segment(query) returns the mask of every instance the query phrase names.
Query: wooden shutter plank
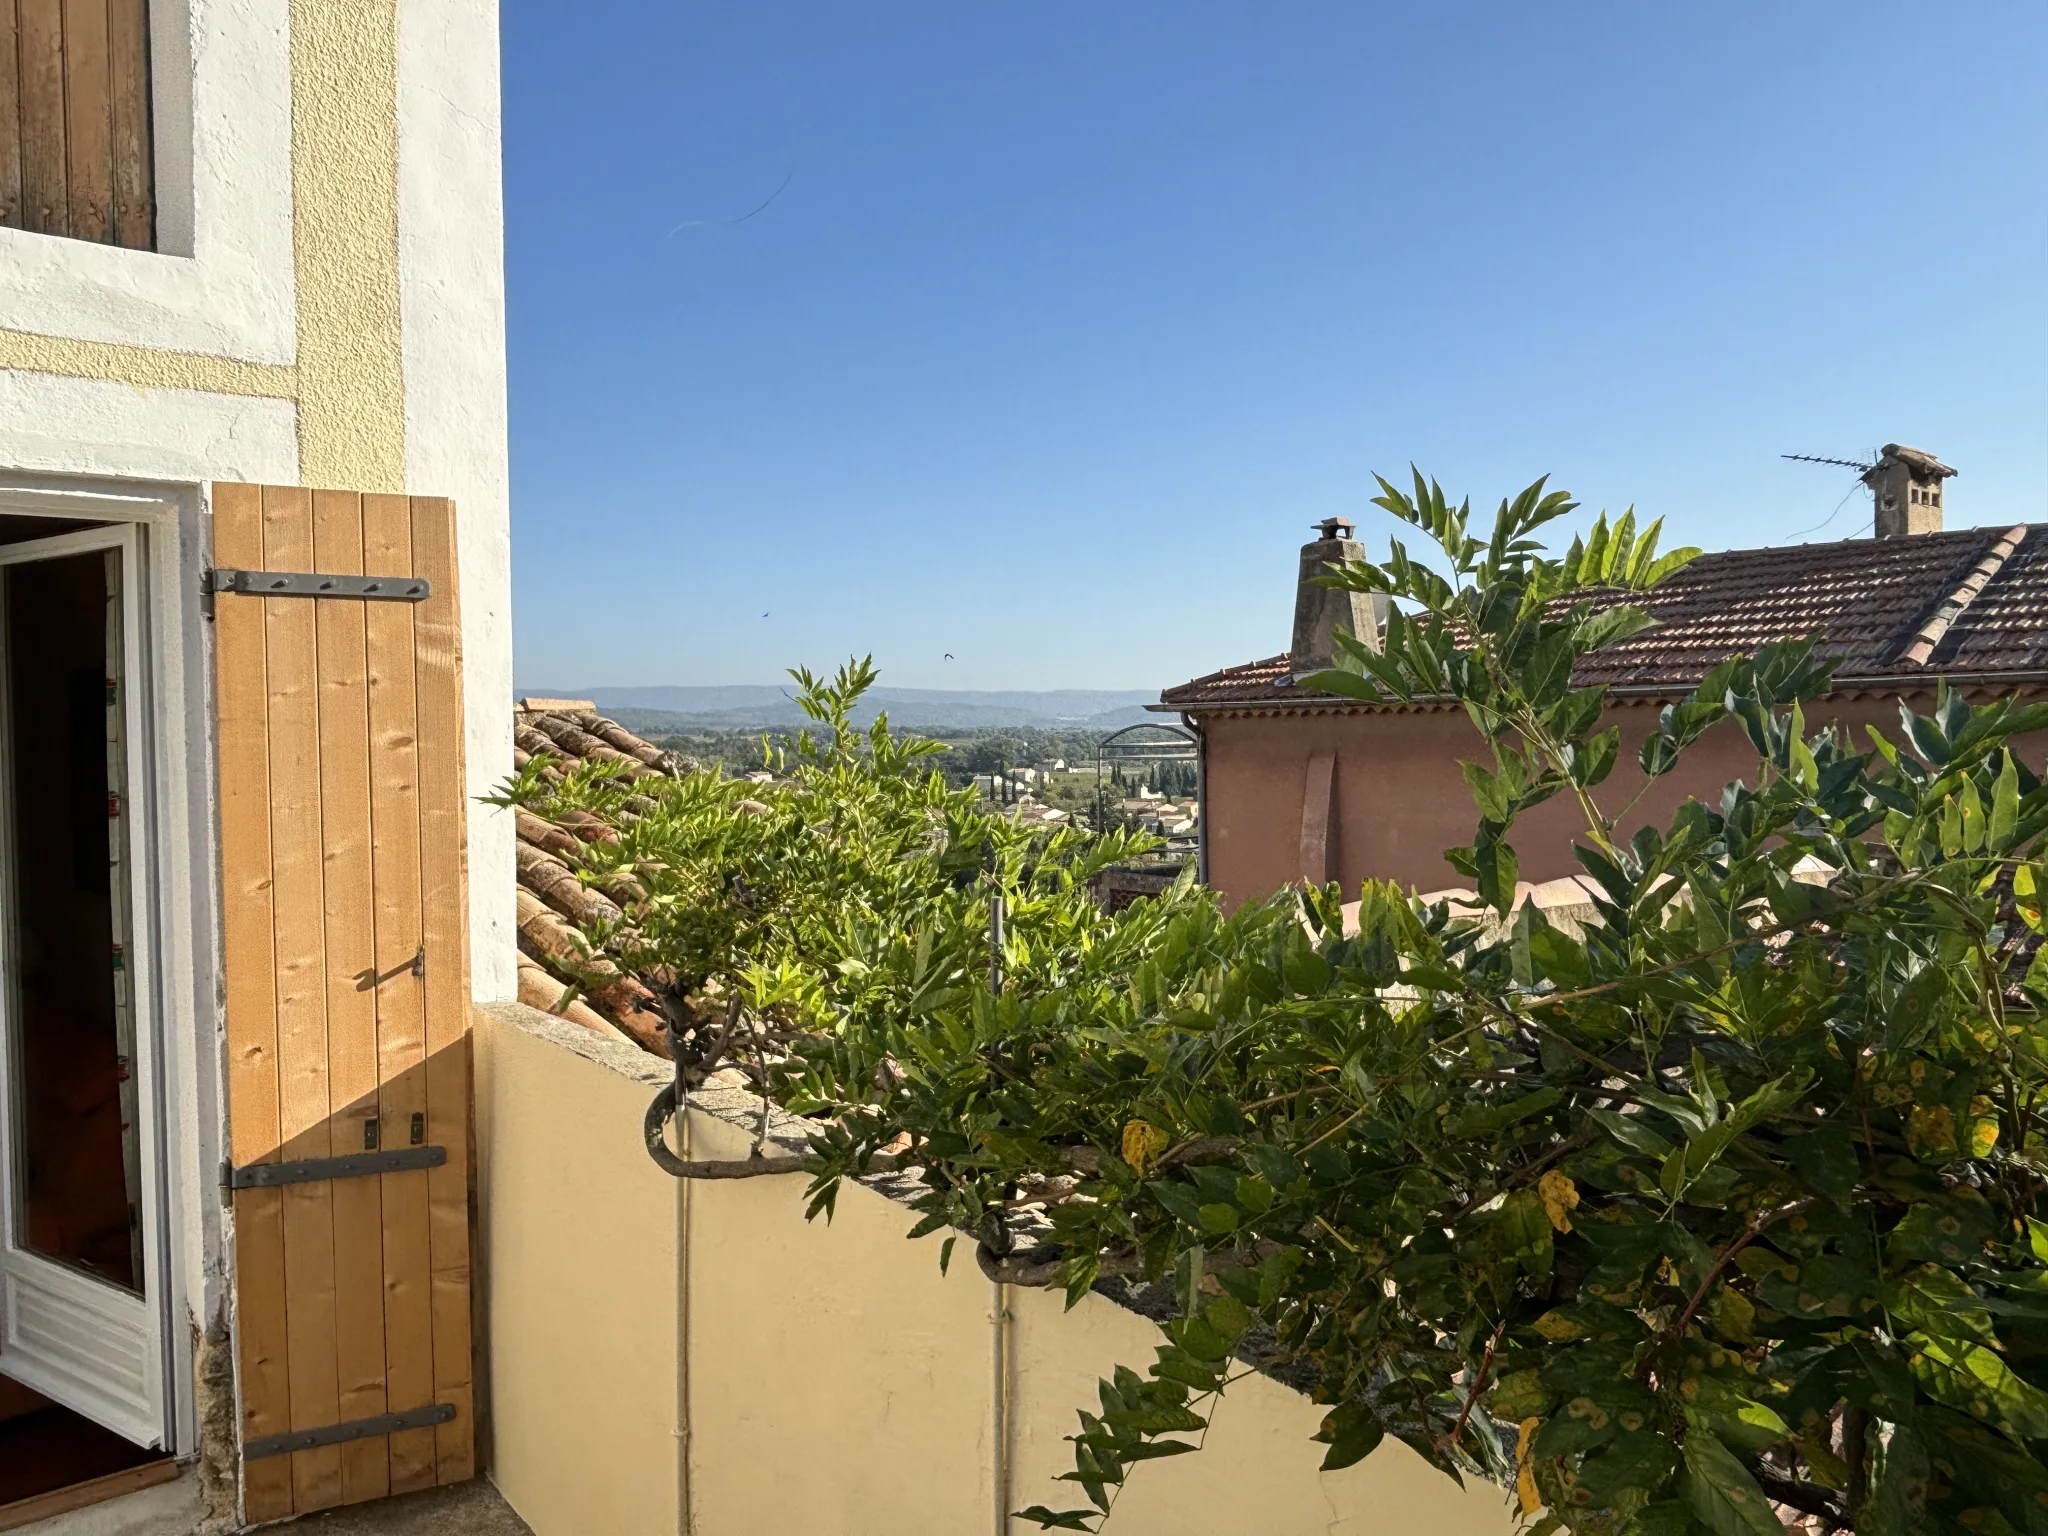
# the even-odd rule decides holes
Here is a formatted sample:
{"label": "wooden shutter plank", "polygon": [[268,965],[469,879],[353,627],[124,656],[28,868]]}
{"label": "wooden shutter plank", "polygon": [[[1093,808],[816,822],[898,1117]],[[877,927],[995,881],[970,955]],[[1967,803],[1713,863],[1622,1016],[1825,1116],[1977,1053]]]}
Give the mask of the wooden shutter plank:
{"label": "wooden shutter plank", "polygon": [[[414,605],[382,602],[366,604],[371,746],[371,798],[375,932],[378,975],[392,977],[376,989],[382,1109],[397,1146],[409,1133],[411,1116],[427,1114],[424,988],[410,966],[423,941]],[[387,1391],[391,1412],[427,1406],[434,1401],[428,1173],[420,1171],[383,1175]],[[403,495],[363,497],[365,574],[413,575],[410,506]],[[396,1433],[390,1440],[392,1490],[398,1493],[436,1483],[436,1431],[424,1429]]]}
{"label": "wooden shutter plank", "polygon": [[155,230],[147,0],[108,0],[113,224],[111,239],[128,248],[153,249]]}
{"label": "wooden shutter plank", "polygon": [[412,499],[415,573],[431,580],[431,596],[418,606],[415,619],[421,789],[422,887],[426,951],[427,1061],[430,1140],[448,1149],[448,1163],[429,1173],[436,1401],[455,1403],[458,1417],[437,1430],[438,1481],[461,1482],[475,1473],[470,1290],[470,1038],[468,936],[466,901],[466,795],[460,667],[459,608],[453,503],[437,497]]}
{"label": "wooden shutter plank", "polygon": [[[267,699],[262,604],[220,604],[215,637],[227,1063],[231,1157],[238,1166],[278,1159],[280,1143],[269,814]],[[281,1189],[247,1189],[234,1195],[236,1296],[242,1430],[244,1440],[291,1428]],[[220,564],[261,568],[261,492],[252,486],[222,484],[213,492],[213,558]],[[244,1511],[251,1524],[283,1518],[294,1512],[289,1460],[277,1457],[244,1466]]]}
{"label": "wooden shutter plank", "polygon": [[20,227],[22,220],[21,174],[21,117],[17,9],[16,0],[0,0],[0,227]]}
{"label": "wooden shutter plank", "polygon": [[[380,1114],[370,833],[370,760],[365,604],[347,601],[311,602],[318,644],[319,747],[324,879],[325,982],[333,1142],[337,1153],[372,1149],[387,1140]],[[381,1186],[375,1178],[350,1178],[332,1183],[339,1417],[344,1421],[380,1416],[386,1410]],[[348,574],[362,572],[362,498],[353,492],[314,492],[312,570]],[[342,1502],[360,1502],[389,1493],[389,1445],[382,1436],[340,1446]]]}
{"label": "wooden shutter plank", "polygon": [[[301,599],[264,599],[270,742],[272,864],[283,1147],[289,1161],[333,1156],[326,1011],[323,873],[315,604]],[[303,1430],[339,1421],[333,1199],[330,1181],[308,1181],[283,1189],[292,1427]],[[309,570],[313,554],[310,492],[270,487],[264,491],[264,566],[272,569]],[[341,1502],[340,1449],[333,1446],[293,1453],[294,1499],[300,1514]]]}
{"label": "wooden shutter plank", "polygon": [[107,0],[63,0],[63,53],[67,186],[69,212],[68,233],[74,237],[101,242],[109,240],[113,231],[110,72]]}
{"label": "wooden shutter plank", "polygon": [[62,0],[17,0],[23,199],[21,226],[31,231],[58,234],[68,233],[65,134]]}

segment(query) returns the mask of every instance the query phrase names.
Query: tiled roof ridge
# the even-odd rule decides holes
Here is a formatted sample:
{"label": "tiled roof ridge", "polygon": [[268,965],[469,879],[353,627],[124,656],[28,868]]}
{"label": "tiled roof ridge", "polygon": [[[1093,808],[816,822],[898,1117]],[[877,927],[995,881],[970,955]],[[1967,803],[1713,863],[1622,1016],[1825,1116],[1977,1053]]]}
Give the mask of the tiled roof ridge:
{"label": "tiled roof ridge", "polygon": [[1996,540],[1959,584],[1942,599],[1897,658],[1897,664],[1926,665],[1953,625],[1992,581],[2029,534],[2029,524],[2019,523],[2014,525]]}
{"label": "tiled roof ridge", "polygon": [[[1655,628],[1582,659],[1573,672],[1576,686],[1608,685],[1621,697],[1676,696],[1690,691],[1717,662],[1775,641],[1811,636],[1843,687],[1944,671],[1979,679],[2035,680],[2048,671],[2048,539],[2029,539],[2027,524],[1965,528],[1881,540],[1865,537],[1832,542],[1717,551],[1701,556],[1656,589],[1635,599],[1657,622]],[[1161,691],[1159,710],[1371,708],[1298,685],[1284,655],[1220,670]]]}

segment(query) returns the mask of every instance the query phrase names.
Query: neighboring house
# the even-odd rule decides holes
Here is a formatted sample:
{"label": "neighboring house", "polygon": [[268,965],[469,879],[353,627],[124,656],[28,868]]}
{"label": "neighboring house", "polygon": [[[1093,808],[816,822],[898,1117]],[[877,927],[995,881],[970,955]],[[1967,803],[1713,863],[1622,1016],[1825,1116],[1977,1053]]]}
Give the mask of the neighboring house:
{"label": "neighboring house", "polygon": [[[1707,553],[1641,601],[1660,626],[1585,662],[1574,682],[1610,687],[1609,723],[1622,727],[1621,761],[1595,796],[1603,806],[1623,807],[1643,784],[1636,753],[1663,705],[1686,695],[1715,663],[1773,640],[1812,635],[1837,666],[1833,693],[1806,710],[1810,726],[1836,720],[1861,744],[1870,724],[1897,738],[1900,699],[1925,711],[1941,678],[1978,695],[2048,693],[2048,537],[2023,525],[1941,531],[1941,483],[1954,472],[1925,453],[1892,445],[1866,478],[1876,494],[1880,538]],[[1478,817],[1457,765],[1485,751],[1463,710],[1449,701],[1377,706],[1319,692],[1300,679],[1328,664],[1331,625],[1366,633],[1376,622],[1374,601],[1312,584],[1325,562],[1358,552],[1345,524],[1331,523],[1302,551],[1295,650],[1165,689],[1158,709],[1176,711],[1201,737],[1205,878],[1234,901],[1260,898],[1294,882],[1339,880],[1351,894],[1365,878],[1391,879],[1426,892],[1466,885],[1441,852],[1470,841]],[[1716,798],[1726,781],[1755,774],[1755,755],[1737,724],[1723,722],[1641,797],[1624,829],[1665,820],[1685,797]],[[1557,797],[1522,816],[1513,837],[1525,881],[1545,883],[1581,873],[1570,847],[1583,830],[1570,797]]]}
{"label": "neighboring house", "polygon": [[0,1526],[153,1482],[147,1512],[107,1516],[125,1531],[226,1528],[472,1476],[478,1443],[470,1304],[470,1003],[514,993],[511,819],[475,800],[502,771],[510,682],[497,21],[490,0],[6,0],[0,8],[0,935]]}

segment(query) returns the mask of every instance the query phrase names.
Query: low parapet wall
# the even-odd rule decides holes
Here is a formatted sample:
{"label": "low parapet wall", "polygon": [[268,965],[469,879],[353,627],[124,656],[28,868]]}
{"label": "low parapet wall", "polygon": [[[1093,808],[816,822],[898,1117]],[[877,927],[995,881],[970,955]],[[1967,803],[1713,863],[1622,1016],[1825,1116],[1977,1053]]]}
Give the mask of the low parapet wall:
{"label": "low parapet wall", "polygon": [[[949,1276],[938,1273],[938,1236],[906,1242],[913,1215],[875,1188],[846,1185],[833,1222],[805,1222],[797,1177],[706,1183],[673,1180],[654,1166],[641,1143],[641,1118],[668,1065],[531,1009],[508,1003],[484,1010],[476,1032],[483,1305],[488,1349],[487,1458],[493,1480],[539,1536],[748,1536],[788,1529],[824,1536],[1023,1536],[1029,1522],[999,1523],[1001,1507],[1084,1504],[1077,1485],[1052,1481],[1069,1466],[1075,1409],[1094,1406],[1096,1380],[1120,1363],[1143,1369],[1161,1336],[1149,1320],[1097,1294],[1068,1311],[1058,1293],[991,1286],[963,1246]],[[1254,1375],[1230,1388],[1201,1454],[1135,1468],[1110,1527],[1115,1536],[1257,1532],[1283,1536],[1507,1536],[1514,1526],[1501,1491],[1475,1483],[1462,1490],[1396,1442],[1344,1473],[1317,1473],[1319,1409],[1280,1382]],[[687,1152],[697,1158],[745,1157],[761,1101],[739,1089],[712,1089],[692,1099]]]}

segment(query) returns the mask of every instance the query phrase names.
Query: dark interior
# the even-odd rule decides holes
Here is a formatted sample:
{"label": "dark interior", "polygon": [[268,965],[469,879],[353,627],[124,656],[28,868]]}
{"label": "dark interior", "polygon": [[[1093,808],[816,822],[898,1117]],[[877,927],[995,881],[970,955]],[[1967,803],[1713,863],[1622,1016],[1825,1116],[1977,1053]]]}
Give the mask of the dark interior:
{"label": "dark interior", "polygon": [[[108,654],[109,556],[96,551],[1,570],[8,719],[4,749],[11,799],[12,858],[0,877],[10,882],[19,991],[14,999],[16,1092],[0,1121],[15,1134],[21,1187],[0,1194],[15,1201],[27,1248],[125,1287],[139,1289],[136,1215],[129,1186],[133,1127],[124,1126],[123,1087],[128,1069],[117,1032],[111,829],[124,827],[109,772],[107,725],[112,692]],[[0,1530],[11,1504],[163,1459],[163,1451],[143,1448],[0,1373]],[[0,544],[15,544],[90,526],[61,520],[0,515]]]}
{"label": "dark interior", "polygon": [[11,545],[87,529],[98,525],[82,520],[19,514],[0,514],[0,545]]}
{"label": "dark interior", "polygon": [[18,1114],[24,1246],[129,1288],[139,1289],[135,1223],[124,1156],[122,1089],[129,1067],[117,1040],[109,842],[111,804],[107,759],[107,556],[98,551],[4,568],[14,858],[12,903],[16,915]]}
{"label": "dark interior", "polygon": [[163,1451],[141,1448],[6,1377],[0,1375],[0,1515],[6,1505],[163,1458]]}

